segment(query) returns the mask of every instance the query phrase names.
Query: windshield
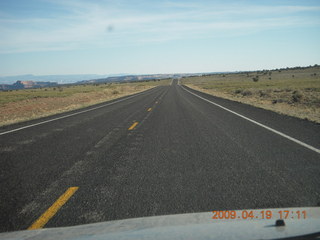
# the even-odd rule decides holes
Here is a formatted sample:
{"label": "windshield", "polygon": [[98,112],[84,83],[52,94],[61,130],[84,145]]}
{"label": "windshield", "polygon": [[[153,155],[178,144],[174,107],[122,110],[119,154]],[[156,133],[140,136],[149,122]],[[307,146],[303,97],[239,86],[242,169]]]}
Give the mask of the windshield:
{"label": "windshield", "polygon": [[[243,220],[288,219],[304,221],[309,214],[304,207],[318,207],[320,190],[320,52],[319,43],[320,3],[316,1],[193,1],[120,1],[98,0],[91,1],[5,0],[0,2],[0,197],[0,232],[71,226],[115,220],[188,213],[211,212],[210,219],[222,220],[235,219]],[[243,210],[265,209],[257,213]]]}

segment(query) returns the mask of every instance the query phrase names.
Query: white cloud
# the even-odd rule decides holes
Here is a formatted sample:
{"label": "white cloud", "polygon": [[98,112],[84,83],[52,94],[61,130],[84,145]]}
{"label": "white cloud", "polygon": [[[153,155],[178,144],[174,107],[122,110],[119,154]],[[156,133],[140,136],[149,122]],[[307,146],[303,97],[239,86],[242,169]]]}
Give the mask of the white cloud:
{"label": "white cloud", "polygon": [[[319,13],[320,7],[300,6],[254,6],[202,4],[197,2],[189,3],[166,2],[157,4],[156,9],[150,9],[148,3],[140,2],[141,8],[133,7],[133,2],[106,1],[101,4],[93,2],[71,1],[49,1],[55,4],[59,4],[61,8],[67,8],[69,14],[59,15],[55,18],[10,16],[5,13],[0,15],[0,30],[2,34],[0,41],[0,53],[11,52],[41,51],[74,49],[90,47],[111,47],[115,45],[131,45],[149,42],[159,42],[182,38],[206,37],[211,33],[218,35],[233,32],[241,34],[249,33],[253,30],[262,31],[266,29],[293,26],[316,25],[320,24],[319,18],[306,16],[299,13],[314,12]],[[110,26],[112,26],[112,31],[106,31]]]}

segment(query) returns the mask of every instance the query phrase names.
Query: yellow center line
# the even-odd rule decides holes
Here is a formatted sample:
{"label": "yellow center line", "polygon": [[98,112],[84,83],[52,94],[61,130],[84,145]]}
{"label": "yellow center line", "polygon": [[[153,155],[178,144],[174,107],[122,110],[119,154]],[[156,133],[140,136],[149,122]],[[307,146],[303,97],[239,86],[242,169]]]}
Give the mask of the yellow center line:
{"label": "yellow center line", "polygon": [[138,122],[134,122],[129,128],[128,130],[133,130],[138,124]]}
{"label": "yellow center line", "polygon": [[71,187],[67,189],[67,191],[56,200],[53,205],[46,210],[28,229],[29,230],[39,229],[44,227],[44,226],[57,212],[71,197],[78,189],[78,187]]}
{"label": "yellow center line", "polygon": [[150,112],[152,109],[153,108],[150,108],[146,111]]}

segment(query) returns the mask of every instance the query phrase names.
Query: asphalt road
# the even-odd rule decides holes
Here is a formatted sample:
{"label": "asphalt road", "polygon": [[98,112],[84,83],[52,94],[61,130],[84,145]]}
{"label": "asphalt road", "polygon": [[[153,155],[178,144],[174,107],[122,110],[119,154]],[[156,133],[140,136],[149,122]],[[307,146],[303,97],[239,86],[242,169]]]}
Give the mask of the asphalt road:
{"label": "asphalt road", "polygon": [[[317,151],[320,147],[320,125],[215,97],[179,86],[175,80],[172,85],[157,87],[140,94],[74,112],[0,128],[0,232],[26,229],[48,209],[70,186],[79,188],[45,225],[45,227],[56,227],[146,216],[234,209],[316,206],[320,201],[320,155]],[[211,103],[213,102],[227,108],[227,110]]]}

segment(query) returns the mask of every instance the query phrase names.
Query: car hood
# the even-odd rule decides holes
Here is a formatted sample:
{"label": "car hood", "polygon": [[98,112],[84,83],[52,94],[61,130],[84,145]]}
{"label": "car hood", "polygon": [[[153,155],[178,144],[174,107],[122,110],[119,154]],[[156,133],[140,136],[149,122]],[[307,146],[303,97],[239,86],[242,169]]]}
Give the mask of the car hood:
{"label": "car hood", "polygon": [[[0,239],[10,239],[14,240],[21,239],[39,239],[43,240],[54,239],[122,239],[168,239],[172,240],[177,239],[283,239],[302,236],[312,239],[320,236],[320,207],[309,207],[307,208],[288,208],[266,209],[259,209],[245,210],[247,212],[252,211],[258,217],[245,219],[241,218],[244,210],[240,210],[235,211],[240,218],[234,219],[212,219],[214,213],[210,212],[171,215],[136,218],[81,225],[69,227],[63,227],[34,230],[27,230],[12,232],[0,233]],[[280,217],[276,214],[280,211],[288,211],[293,214],[284,219],[285,226],[276,226],[275,223]],[[275,215],[270,219],[262,219],[261,212],[272,211]],[[307,215],[305,219],[294,215],[298,211],[306,211]]]}

